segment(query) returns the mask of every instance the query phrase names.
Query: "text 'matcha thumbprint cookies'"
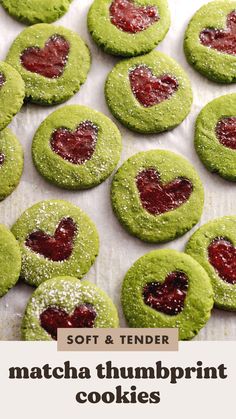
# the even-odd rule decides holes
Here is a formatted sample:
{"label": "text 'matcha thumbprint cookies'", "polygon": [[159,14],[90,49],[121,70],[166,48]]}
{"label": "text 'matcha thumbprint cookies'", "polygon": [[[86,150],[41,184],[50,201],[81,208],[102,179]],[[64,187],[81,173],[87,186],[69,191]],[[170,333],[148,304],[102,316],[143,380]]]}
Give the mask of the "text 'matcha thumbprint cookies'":
{"label": "text 'matcha thumbprint cookies'", "polygon": [[208,170],[219,175],[227,180],[236,181],[236,94],[230,94],[220,97],[207,104],[202,110],[197,118],[195,130],[195,148],[200,159]]}
{"label": "text 'matcha thumbprint cookies'", "polygon": [[235,70],[236,66],[236,1],[218,0],[209,3],[200,8],[193,17],[189,24],[185,34],[184,47],[186,56],[188,61],[195,69],[208,78],[216,82],[223,83],[232,83],[236,82],[236,74]]}
{"label": "text 'matcha thumbprint cookies'", "polygon": [[124,279],[122,287],[122,306],[125,317],[130,327],[145,328],[179,328],[179,340],[188,340],[193,338],[207,322],[210,317],[213,306],[213,291],[210,279],[202,267],[192,257],[174,250],[158,250],[149,253],[137,260],[127,273]]}
{"label": "text 'matcha thumbprint cookies'", "polygon": [[226,216],[209,222],[198,229],[191,237],[186,247],[186,252],[199,262],[208,274],[211,280],[213,287],[215,304],[218,308],[236,311],[236,217],[232,216]]}
{"label": "text 'matcha thumbprint cookies'", "polygon": [[99,239],[96,227],[89,217],[78,207],[66,201],[60,200],[49,200],[37,203],[23,213],[13,226],[12,231],[20,245],[22,256],[22,263],[21,276],[29,285],[37,286],[42,282],[53,277],[67,275],[74,276],[80,278],[88,272],[94,261],[98,253],[99,247]]}
{"label": "text 'matcha thumbprint cookies'", "polygon": [[74,105],[69,105],[61,108],[50,115],[40,126],[35,134],[32,147],[33,161],[38,171],[43,175],[45,179],[55,184],[60,187],[70,189],[84,189],[91,188],[99,184],[107,178],[115,168],[120,158],[122,145],[120,132],[114,123],[107,117],[101,113],[84,106]]}
{"label": "text 'matcha thumbprint cookies'", "polygon": [[115,65],[115,66],[109,74],[106,81],[105,90],[106,101],[113,115],[125,126],[134,131],[142,133],[158,133],[173,129],[177,126],[186,118],[190,111],[192,103],[192,91],[189,79],[182,67],[174,60],[166,55],[158,51],[154,51],[146,55],[124,60]]}
{"label": "text 'matcha thumbprint cookies'", "polygon": [[22,324],[22,339],[29,341],[48,341],[57,339],[57,328],[115,328],[119,327],[119,322],[117,310],[112,301],[105,292],[92,283],[85,281],[80,281],[76,278],[66,276],[51,279],[43,283],[36,289],[28,303]]}
{"label": "text 'matcha thumbprint cookies'", "polygon": [[85,81],[90,67],[90,53],[88,48],[84,42],[77,33],[65,28],[48,24],[37,24],[23,30],[14,41],[7,55],[6,61],[16,69],[21,75],[25,83],[26,91],[26,100],[36,103],[46,105],[58,104],[67,100],[77,92]]}
{"label": "text 'matcha thumbprint cookies'", "polygon": [[204,190],[200,179],[193,166],[186,160],[182,157],[170,151],[158,150],[150,150],[152,151],[141,152],[128,159],[118,170],[113,179],[111,194],[113,209],[118,219],[128,232],[142,240],[149,242],[158,243],[170,241],[184,234],[192,228],[199,220],[202,214],[204,199]]}
{"label": "text 'matcha thumbprint cookies'", "polygon": [[4,225],[0,224],[0,298],[7,293],[9,289],[13,287],[19,279],[21,268],[21,254],[19,246],[14,236]]}
{"label": "text 'matcha thumbprint cookies'", "polygon": [[0,201],[4,200],[7,197],[15,190],[19,183],[22,175],[24,163],[23,149],[20,143],[11,130],[6,128],[0,132]]}
{"label": "text 'matcha thumbprint cookies'", "polygon": [[0,131],[6,127],[12,120],[15,115],[19,112],[23,104],[25,96],[25,87],[24,82],[20,74],[11,66],[4,62],[0,62]]}
{"label": "text 'matcha thumbprint cookies'", "polygon": [[167,0],[95,0],[90,9],[88,15],[88,28],[93,39],[105,52],[115,55],[129,57],[144,54],[152,50],[162,41],[169,29],[170,23],[170,15]]}
{"label": "text 'matcha thumbprint cookies'", "polygon": [[2,5],[11,16],[18,20],[22,22],[30,25],[40,23],[49,23],[53,22],[57,20],[61,17],[68,11],[70,4],[73,0],[23,0],[1,0]]}

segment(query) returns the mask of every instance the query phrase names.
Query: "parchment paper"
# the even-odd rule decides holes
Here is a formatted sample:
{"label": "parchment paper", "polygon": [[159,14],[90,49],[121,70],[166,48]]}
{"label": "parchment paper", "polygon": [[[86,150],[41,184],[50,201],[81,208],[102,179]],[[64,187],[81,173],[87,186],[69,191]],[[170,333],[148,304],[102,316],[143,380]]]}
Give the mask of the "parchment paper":
{"label": "parchment paper", "polygon": [[[205,186],[205,207],[201,222],[190,232],[180,239],[161,246],[146,244],[130,236],[119,224],[112,212],[109,196],[111,178],[96,188],[88,191],[76,192],[64,191],[47,183],[36,171],[32,163],[31,154],[31,144],[34,133],[39,125],[56,107],[45,108],[33,105],[25,105],[10,126],[22,143],[25,154],[25,164],[23,176],[20,185],[14,193],[0,204],[0,222],[10,227],[26,208],[43,199],[59,198],[71,201],[87,212],[97,225],[101,239],[100,253],[95,264],[85,278],[95,283],[106,291],[118,306],[122,328],[126,326],[120,304],[120,289],[123,278],[127,270],[140,257],[155,248],[169,248],[182,251],[188,239],[196,228],[215,217],[235,214],[235,185],[209,173],[200,162],[194,150],[193,141],[194,123],[198,113],[204,105],[218,96],[236,91],[235,85],[227,86],[215,84],[202,77],[187,64],[183,51],[183,40],[184,32],[189,20],[197,9],[208,1],[200,0],[169,0],[172,18],[171,28],[165,40],[159,45],[158,49],[172,56],[183,66],[190,76],[194,93],[194,102],[191,113],[181,126],[169,133],[147,136],[135,134],[123,127],[117,122],[123,137],[123,150],[121,162],[137,152],[156,148],[170,150],[181,154],[194,164]],[[119,59],[105,54],[91,40],[87,30],[86,19],[87,13],[92,0],[73,0],[69,13],[56,23],[63,25],[79,33],[88,44],[92,54],[92,67],[87,81],[78,94],[66,103],[71,104],[84,104],[105,113],[113,119],[106,105],[103,90],[106,77],[108,73]],[[20,340],[20,324],[27,301],[32,292],[32,288],[22,283],[20,283],[0,300],[0,340]],[[236,336],[235,314],[214,309],[211,319],[196,339],[201,340],[235,340]],[[24,29],[24,25],[15,21],[0,7],[0,59],[4,60],[9,47],[16,36]]]}

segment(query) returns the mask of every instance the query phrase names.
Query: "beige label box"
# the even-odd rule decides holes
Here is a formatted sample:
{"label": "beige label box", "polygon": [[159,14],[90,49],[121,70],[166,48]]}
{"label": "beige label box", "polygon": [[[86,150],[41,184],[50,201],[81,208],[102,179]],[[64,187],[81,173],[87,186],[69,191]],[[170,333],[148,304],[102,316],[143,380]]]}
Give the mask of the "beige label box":
{"label": "beige label box", "polygon": [[63,329],[58,329],[58,341],[57,345],[58,351],[178,351],[178,329],[168,328],[164,329],[154,328],[150,329],[146,328],[135,328],[131,329],[127,328],[108,329],[100,328],[83,328],[79,329],[73,328],[69,329],[65,328]]}

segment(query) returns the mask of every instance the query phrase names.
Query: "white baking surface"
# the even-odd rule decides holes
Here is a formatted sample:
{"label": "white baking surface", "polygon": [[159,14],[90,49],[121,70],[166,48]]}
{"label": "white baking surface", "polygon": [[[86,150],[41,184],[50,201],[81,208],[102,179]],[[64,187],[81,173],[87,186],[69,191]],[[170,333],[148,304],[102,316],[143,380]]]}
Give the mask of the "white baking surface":
{"label": "white baking surface", "polygon": [[[148,136],[135,134],[118,124],[123,138],[123,150],[121,162],[137,152],[156,148],[171,150],[184,156],[193,163],[200,175],[205,187],[205,204],[203,216],[198,226],[182,238],[161,246],[146,244],[130,236],[119,224],[112,212],[109,196],[111,178],[96,188],[88,191],[76,192],[64,191],[47,183],[36,171],[32,163],[31,154],[31,144],[34,133],[41,122],[58,107],[45,108],[33,105],[25,105],[10,126],[20,140],[25,152],[25,164],[23,176],[20,185],[14,193],[0,204],[0,222],[10,227],[26,208],[43,199],[60,198],[73,202],[89,214],[96,224],[99,231],[101,244],[98,258],[86,277],[106,291],[118,306],[122,328],[127,326],[123,318],[119,299],[121,283],[127,270],[139,257],[156,248],[169,248],[183,251],[188,239],[196,228],[215,217],[235,214],[235,185],[209,173],[200,162],[195,152],[193,144],[194,121],[201,108],[210,101],[218,96],[236,91],[236,85],[227,86],[215,84],[202,77],[187,64],[183,51],[183,40],[184,32],[189,20],[198,8],[208,2],[203,0],[169,0],[172,18],[171,29],[163,42],[158,46],[158,50],[165,52],[181,63],[190,76],[194,93],[194,102],[191,114],[180,126],[173,131],[165,134]],[[86,27],[86,15],[93,0],[73,0],[70,10],[58,23],[79,33],[89,46],[92,54],[92,67],[86,82],[75,96],[66,103],[71,104],[83,104],[98,110],[111,117],[105,101],[103,90],[106,76],[118,59],[102,52],[91,40]],[[0,340],[19,340],[21,319],[28,299],[32,292],[32,288],[20,282],[5,296],[0,301]],[[196,339],[201,340],[236,340],[236,314],[214,309],[211,319]],[[24,29],[24,25],[15,21],[0,7],[0,59],[4,60],[9,47],[16,36]]]}

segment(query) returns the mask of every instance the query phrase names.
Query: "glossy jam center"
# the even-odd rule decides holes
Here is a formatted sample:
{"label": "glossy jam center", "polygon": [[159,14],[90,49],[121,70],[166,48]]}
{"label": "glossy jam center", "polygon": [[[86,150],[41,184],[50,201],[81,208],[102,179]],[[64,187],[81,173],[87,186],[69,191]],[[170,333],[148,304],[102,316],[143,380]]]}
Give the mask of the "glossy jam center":
{"label": "glossy jam center", "polygon": [[220,237],[214,239],[208,248],[208,255],[209,261],[218,273],[222,280],[230,284],[236,284],[236,249],[229,240],[224,238]]}
{"label": "glossy jam center", "polygon": [[57,227],[55,232],[53,236],[50,235],[42,231],[37,231],[33,232],[28,236],[26,240],[25,245],[29,248],[34,252],[39,254],[50,260],[57,262],[66,260],[72,255],[74,241],[77,230],[75,222],[70,218],[63,218]]}
{"label": "glossy jam center", "polygon": [[51,139],[51,144],[52,150],[64,159],[74,164],[83,164],[85,161],[90,160],[95,150],[97,140],[98,128],[93,124],[89,121],[85,121],[79,125],[77,129],[73,132],[65,128],[60,128],[55,131],[54,132]]}
{"label": "glossy jam center", "polygon": [[50,78],[58,78],[63,74],[65,66],[67,62],[70,47],[67,40],[61,36],[55,34],[46,42],[45,47],[41,49],[38,47],[30,47],[23,51],[21,58],[21,62],[24,67],[30,72],[37,73],[45,77]]}
{"label": "glossy jam center", "polygon": [[2,166],[5,160],[5,155],[4,154],[0,152],[0,166]]}
{"label": "glossy jam center", "polygon": [[192,183],[187,179],[182,178],[178,178],[174,180],[167,184],[162,184],[160,180],[160,176],[155,169],[149,168],[151,169],[146,169],[139,173],[136,179],[136,182],[140,197],[141,202],[143,207],[151,214],[156,215],[164,213],[175,209],[179,207],[186,202],[189,198],[193,190]]}
{"label": "glossy jam center", "polygon": [[227,117],[229,118],[224,118],[220,120],[217,124],[216,129],[216,134],[218,139],[220,143],[226,147],[231,149],[236,150],[236,117]]}
{"label": "glossy jam center", "polygon": [[203,30],[200,34],[200,42],[205,46],[218,50],[218,51],[226,54],[235,55],[236,53],[236,11],[232,11],[227,17],[227,23],[226,21],[227,29],[207,29]]}
{"label": "glossy jam center", "polygon": [[168,99],[177,91],[178,87],[178,83],[176,79],[170,75],[164,75],[160,77],[153,76],[151,69],[143,65],[137,67],[129,72],[129,78],[131,86],[132,91],[137,100],[145,107],[148,107],[156,105]]}
{"label": "glossy jam center", "polygon": [[135,33],[145,30],[160,19],[157,8],[154,6],[141,6],[135,5],[134,0],[113,0],[110,6],[110,19],[111,23],[124,32]]}
{"label": "glossy jam center", "polygon": [[4,84],[5,82],[5,78],[3,74],[1,72],[0,75],[0,90],[1,88]]}
{"label": "glossy jam center", "polygon": [[41,327],[50,335],[55,341],[57,338],[57,328],[93,328],[95,319],[97,315],[94,308],[91,304],[85,303],[87,304],[82,304],[76,307],[72,315],[70,315],[64,310],[60,308],[54,307],[49,307],[41,313],[40,318]]}
{"label": "glossy jam center", "polygon": [[184,307],[185,298],[187,293],[188,287],[188,279],[186,275],[182,272],[177,271],[175,272],[171,272],[165,279],[164,283],[154,282],[146,284],[143,290],[143,297],[145,304],[160,312],[173,316],[181,313]]}

